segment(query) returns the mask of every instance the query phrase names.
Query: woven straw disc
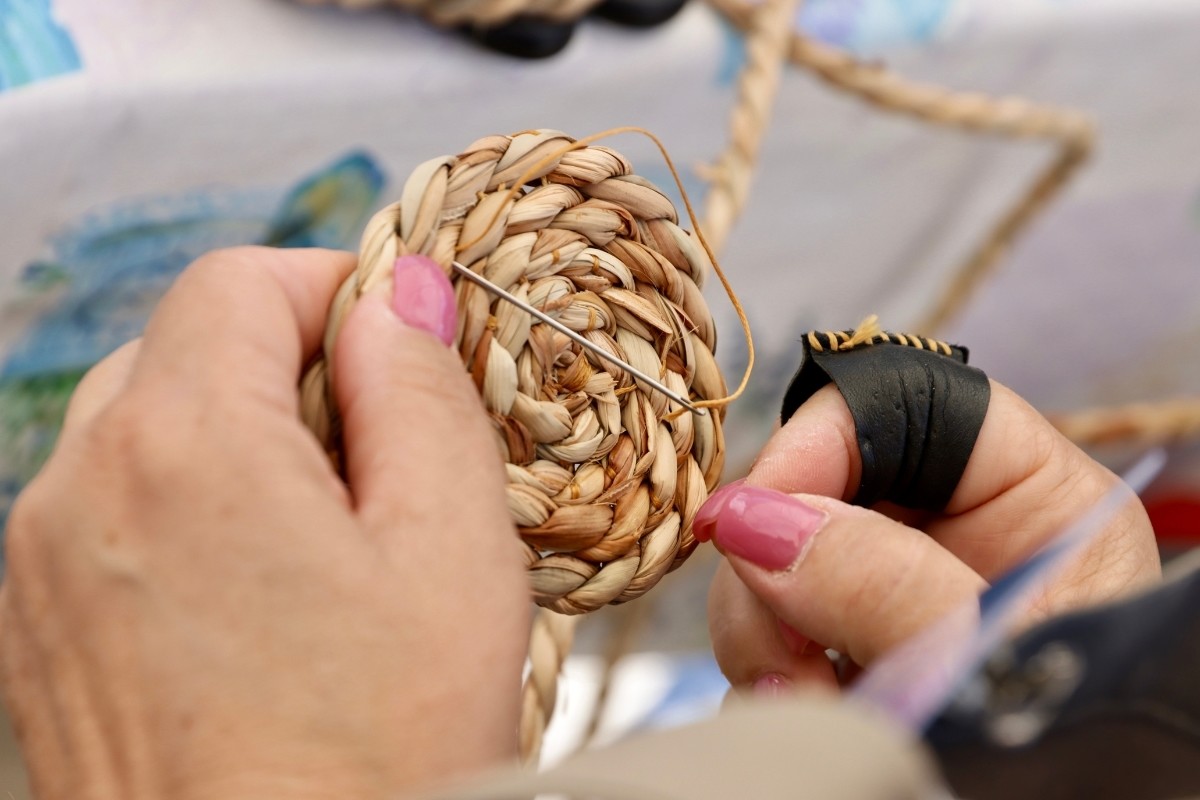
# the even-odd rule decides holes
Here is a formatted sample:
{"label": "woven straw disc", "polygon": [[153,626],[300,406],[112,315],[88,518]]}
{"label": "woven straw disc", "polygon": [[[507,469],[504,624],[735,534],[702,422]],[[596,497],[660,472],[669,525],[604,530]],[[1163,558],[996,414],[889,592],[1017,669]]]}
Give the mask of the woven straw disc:
{"label": "woven straw disc", "polygon": [[[714,361],[715,328],[700,288],[711,262],[694,236],[680,228],[674,206],[659,189],[634,173],[627,159],[607,147],[591,146],[564,152],[575,140],[554,130],[479,139],[460,155],[429,160],[410,175],[400,202],[378,212],[365,232],[357,270],[342,287],[331,311],[324,360],[311,368],[302,387],[305,420],[335,453],[337,432],[326,365],[344,314],[362,292],[390,278],[394,261],[400,255],[422,253],[443,266],[455,284],[459,311],[458,349],[480,391],[508,469],[507,505],[519,529],[537,603],[562,613],[577,614],[638,597],[686,559],[697,545],[690,531],[695,514],[721,476],[724,448],[719,410],[700,415],[683,411],[659,392],[449,269],[455,259],[682,395],[701,400],[725,397],[725,382]],[[528,181],[517,193],[509,189],[522,178]]]}

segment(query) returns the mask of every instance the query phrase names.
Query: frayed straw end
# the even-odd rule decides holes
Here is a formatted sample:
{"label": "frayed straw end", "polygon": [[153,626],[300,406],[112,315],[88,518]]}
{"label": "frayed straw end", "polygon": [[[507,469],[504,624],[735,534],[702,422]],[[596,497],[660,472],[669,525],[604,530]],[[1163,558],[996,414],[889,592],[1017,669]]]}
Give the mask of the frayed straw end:
{"label": "frayed straw end", "polygon": [[879,324],[878,315],[872,314],[862,320],[855,329],[850,339],[841,345],[842,348],[851,348],[859,345],[868,343],[883,332]]}

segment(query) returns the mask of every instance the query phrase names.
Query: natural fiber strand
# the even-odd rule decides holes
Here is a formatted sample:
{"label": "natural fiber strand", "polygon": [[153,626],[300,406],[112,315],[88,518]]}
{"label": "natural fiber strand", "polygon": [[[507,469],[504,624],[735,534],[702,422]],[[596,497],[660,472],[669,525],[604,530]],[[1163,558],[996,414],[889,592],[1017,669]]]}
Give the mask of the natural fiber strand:
{"label": "natural fiber strand", "polygon": [[735,223],[747,204],[754,171],[769,124],[778,91],[781,73],[790,47],[790,34],[800,0],[764,0],[750,17],[746,32],[746,61],[739,74],[736,98],[730,117],[729,144],[706,175],[710,183],[704,215],[704,228],[715,249],[721,252]]}
{"label": "natural fiber strand", "polygon": [[519,726],[519,751],[522,764],[536,765],[540,757],[545,734],[557,704],[558,688],[562,667],[572,647],[578,617],[565,616],[542,608],[534,619],[529,646],[529,672],[522,689],[522,708]]}
{"label": "natural fiber strand", "polygon": [[[508,199],[515,201],[522,186],[569,153],[586,147],[599,141],[623,134],[637,134],[650,140],[660,153],[684,204],[695,235],[733,308],[742,328],[747,348],[747,363],[738,386],[734,391],[722,397],[693,402],[693,407],[704,409],[722,409],[742,396],[747,388],[755,365],[756,353],[750,322],[738,295],[724,271],[707,234],[696,213],[677,167],[661,139],[647,129],[637,126],[623,126],[613,128],[573,141],[550,153],[534,163],[514,181],[513,185],[506,193]],[[484,233],[457,247],[458,251],[475,247],[482,241]],[[499,222],[501,210],[497,209],[489,221],[489,227]],[[672,412],[672,419],[683,411]]]}
{"label": "natural fiber strand", "polygon": [[614,613],[608,615],[612,628],[607,635],[603,653],[596,699],[584,738],[585,742],[593,741],[598,731],[600,724],[607,714],[612,695],[612,687],[617,667],[634,649],[653,616],[660,594],[648,596],[637,603],[613,609]]}
{"label": "natural fiber strand", "polygon": [[1075,171],[1088,157],[1089,150],[1063,147],[1058,155],[1038,177],[1016,204],[1002,216],[967,259],[958,267],[933,305],[913,327],[916,331],[933,336],[959,316],[991,273],[996,269],[1019,235],[1065,185]]}
{"label": "natural fiber strand", "polygon": [[[1058,143],[1058,154],[1025,193],[999,221],[951,277],[942,293],[913,329],[921,333],[934,334],[959,314],[1019,235],[1065,184],[1090,154],[1094,143],[1094,127],[1087,117],[1077,111],[1036,104],[1017,97],[990,97],[981,93],[959,92],[906,79],[877,64],[861,62],[843,51],[816,41],[797,31],[790,39],[790,58],[793,63],[807,69],[831,85],[855,95],[884,110],[909,115],[932,124],[964,130],[1020,138],[1046,139]],[[752,26],[757,5],[743,0],[707,0],[742,29]]]}
{"label": "natural fiber strand", "polygon": [[1177,443],[1200,437],[1200,397],[1187,397],[1154,403],[1150,402],[1091,409],[1049,416],[1051,421],[1067,438],[1083,446],[1097,446],[1113,444],[1141,445],[1147,447]]}

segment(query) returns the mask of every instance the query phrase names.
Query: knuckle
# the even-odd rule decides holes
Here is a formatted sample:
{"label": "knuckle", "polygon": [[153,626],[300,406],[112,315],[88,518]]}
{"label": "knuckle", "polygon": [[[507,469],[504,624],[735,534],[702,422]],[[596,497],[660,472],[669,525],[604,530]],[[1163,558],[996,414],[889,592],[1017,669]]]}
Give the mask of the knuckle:
{"label": "knuckle", "polygon": [[14,502],[9,512],[4,544],[5,560],[9,574],[18,573],[39,553],[39,543],[44,540],[43,532],[52,526],[47,525],[47,518],[55,507],[54,499],[45,489],[45,478],[38,477],[28,484]]}
{"label": "knuckle", "polygon": [[77,412],[80,407],[94,404],[98,398],[103,399],[107,389],[111,390],[114,383],[126,377],[141,347],[142,341],[141,336],[126,342],[86,371],[75,387],[69,399],[67,413],[68,417]]}
{"label": "knuckle", "polygon": [[212,251],[198,258],[180,276],[176,286],[184,287],[192,297],[203,295],[209,302],[223,304],[239,297],[257,294],[264,280],[270,280],[270,271],[268,265],[278,258],[278,253],[270,248],[251,246],[240,246]]}
{"label": "knuckle", "polygon": [[264,254],[272,252],[270,248],[248,245],[213,250],[199,257],[190,267],[190,271],[199,273],[213,271],[222,272],[233,269],[245,269],[261,262]]}
{"label": "knuckle", "polygon": [[123,476],[141,484],[161,485],[178,480],[189,468],[189,451],[195,450],[189,443],[196,426],[179,405],[153,391],[143,390],[128,392],[103,411],[86,433],[85,457],[90,465],[97,469],[103,468],[109,476]]}

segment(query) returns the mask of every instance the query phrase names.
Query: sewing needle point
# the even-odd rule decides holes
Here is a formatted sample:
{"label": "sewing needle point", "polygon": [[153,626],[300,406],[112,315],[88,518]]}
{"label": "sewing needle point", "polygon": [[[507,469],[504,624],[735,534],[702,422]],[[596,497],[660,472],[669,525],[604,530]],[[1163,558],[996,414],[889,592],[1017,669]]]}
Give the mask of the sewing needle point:
{"label": "sewing needle point", "polygon": [[670,399],[696,414],[705,415],[708,410],[696,406],[684,397],[657,380],[586,339],[557,320],[521,300],[504,289],[456,261],[451,264],[458,274],[535,317],[597,356],[620,367]]}

